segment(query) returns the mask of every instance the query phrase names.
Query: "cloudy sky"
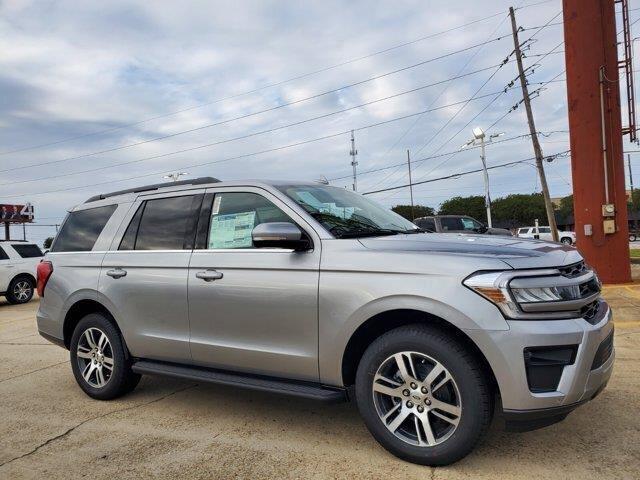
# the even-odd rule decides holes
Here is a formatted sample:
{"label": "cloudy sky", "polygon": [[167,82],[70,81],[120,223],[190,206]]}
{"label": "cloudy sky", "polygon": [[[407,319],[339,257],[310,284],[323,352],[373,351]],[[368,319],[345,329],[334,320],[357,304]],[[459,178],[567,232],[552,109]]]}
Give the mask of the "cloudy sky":
{"label": "cloudy sky", "polygon": [[[512,139],[528,132],[523,107],[506,114],[522,98],[518,88],[503,90],[517,74],[514,61],[497,67],[514,49],[507,7],[521,5],[516,12],[522,42],[535,34],[526,51],[532,91],[550,79],[564,80],[561,14],[561,0],[482,0],[440,1],[316,1],[300,2],[241,0],[235,2],[209,1],[100,2],[3,0],[0,9],[0,203],[34,203],[39,224],[61,223],[67,209],[94,194],[162,181],[163,174],[184,170],[192,177],[211,175],[222,179],[279,178],[311,180],[326,176],[337,186],[351,185],[350,166],[348,130],[355,129],[359,166],[358,191],[365,192],[407,183],[407,168],[403,164],[408,148],[413,153],[415,182],[479,167],[479,150],[458,150],[471,136],[471,127],[480,126],[495,134],[504,133],[486,152],[490,166],[533,156],[529,138]],[[533,106],[545,155],[568,150],[565,82],[555,81],[545,85]],[[416,202],[435,207],[453,195],[481,194],[483,187],[481,173],[415,186]],[[539,191],[535,170],[529,163],[491,171],[492,196]],[[567,195],[571,189],[570,160],[561,157],[546,165],[552,196]],[[386,205],[409,202],[407,189],[372,195]],[[29,227],[28,235],[41,242],[53,229]]]}

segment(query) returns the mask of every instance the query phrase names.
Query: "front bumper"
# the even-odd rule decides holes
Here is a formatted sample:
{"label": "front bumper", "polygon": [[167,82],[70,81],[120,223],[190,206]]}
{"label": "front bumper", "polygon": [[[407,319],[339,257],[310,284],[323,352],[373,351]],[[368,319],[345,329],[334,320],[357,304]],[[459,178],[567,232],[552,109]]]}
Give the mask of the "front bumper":
{"label": "front bumper", "polygon": [[[604,388],[612,373],[616,352],[611,348],[611,354],[594,369],[594,359],[602,342],[613,332],[612,313],[606,302],[601,301],[597,315],[590,323],[583,319],[531,321],[508,321],[509,331],[467,331],[485,355],[497,380],[506,420],[529,419],[539,420],[543,418],[560,420],[572,410],[581,404],[592,399]],[[531,391],[528,384],[523,351],[528,347],[566,346],[573,345],[577,346],[575,359],[571,365],[564,366],[555,391],[536,393]]]}

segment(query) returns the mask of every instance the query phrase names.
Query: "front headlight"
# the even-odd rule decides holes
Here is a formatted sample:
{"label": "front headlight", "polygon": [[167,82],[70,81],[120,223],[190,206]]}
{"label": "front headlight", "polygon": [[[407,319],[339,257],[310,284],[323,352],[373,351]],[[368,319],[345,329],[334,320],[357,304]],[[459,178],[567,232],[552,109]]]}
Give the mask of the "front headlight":
{"label": "front headlight", "polygon": [[600,291],[600,284],[593,271],[589,270],[577,276],[569,277],[565,276],[557,269],[489,272],[479,272],[471,275],[463,281],[464,285],[493,303],[498,307],[507,318],[518,319],[575,318],[580,317],[582,308],[598,299]]}

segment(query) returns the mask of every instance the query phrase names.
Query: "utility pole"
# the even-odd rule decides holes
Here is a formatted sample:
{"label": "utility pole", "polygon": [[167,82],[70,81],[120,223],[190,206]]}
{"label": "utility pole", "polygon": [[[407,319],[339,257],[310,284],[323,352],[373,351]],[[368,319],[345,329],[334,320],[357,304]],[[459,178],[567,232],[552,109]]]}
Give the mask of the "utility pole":
{"label": "utility pole", "polygon": [[352,158],[351,164],[353,169],[353,192],[357,191],[357,173],[356,168],[358,164],[356,160],[356,155],[357,157],[358,152],[355,148],[355,143],[354,130],[351,130],[351,149],[349,154]]}
{"label": "utility pole", "polygon": [[[631,161],[631,155],[627,153],[627,159],[630,185],[631,197],[632,215],[637,215],[636,210],[636,204],[634,196],[634,186],[633,182],[632,169],[630,159]],[[637,216],[634,222],[634,229],[637,230],[638,228],[638,221]]]}
{"label": "utility pole", "polygon": [[528,89],[527,82],[523,67],[522,54],[518,37],[518,32],[513,6],[509,10],[510,13],[513,37],[519,75],[528,122],[536,160],[536,167],[540,180],[547,216],[549,226],[551,230],[553,240],[558,243],[559,239],[553,206],[551,201],[543,163],[543,155],[534,121]]}
{"label": "utility pole", "polygon": [[414,205],[413,193],[412,182],[412,176],[411,167],[410,152],[408,148],[407,150],[407,159],[408,165],[409,183],[410,192],[411,206],[411,213],[412,221],[415,220]]}
{"label": "utility pole", "polygon": [[484,131],[480,137],[481,149],[481,160],[483,167],[483,172],[485,191],[485,203],[487,219],[487,227],[492,228],[491,202],[490,198],[489,183],[489,178],[486,164],[485,141],[485,136]]}
{"label": "utility pole", "polygon": [[489,176],[486,161],[486,152],[485,148],[487,143],[492,143],[493,139],[503,135],[503,133],[493,134],[489,136],[488,142],[486,140],[486,134],[481,127],[475,127],[473,130],[473,138],[465,144],[461,146],[461,150],[466,148],[472,145],[477,146],[479,141],[481,149],[481,161],[483,168],[483,172],[485,195],[485,203],[487,222],[487,227],[492,228],[491,202],[490,193]]}

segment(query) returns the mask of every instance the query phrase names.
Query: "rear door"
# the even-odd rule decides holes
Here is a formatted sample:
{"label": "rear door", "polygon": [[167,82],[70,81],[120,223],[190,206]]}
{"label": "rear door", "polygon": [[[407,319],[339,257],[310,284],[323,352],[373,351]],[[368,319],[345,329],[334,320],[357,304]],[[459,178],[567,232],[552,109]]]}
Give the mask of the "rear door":
{"label": "rear door", "polygon": [[198,215],[204,191],[186,191],[145,196],[133,204],[126,219],[103,261],[99,285],[99,294],[112,308],[132,355],[151,359],[182,362],[190,362],[188,309],[187,302],[187,278],[189,259],[192,252]]}
{"label": "rear door", "polygon": [[553,239],[550,227],[539,227],[539,237],[541,240],[552,241]]}
{"label": "rear door", "polygon": [[5,292],[8,288],[9,283],[12,277],[13,266],[6,250],[3,246],[0,246],[0,292]]}
{"label": "rear door", "polygon": [[[189,270],[189,305],[191,329],[191,349],[194,361],[198,364],[232,370],[315,381],[318,381],[318,292],[320,253],[320,240],[305,220],[267,190],[252,187],[238,188],[209,189],[203,207],[198,232],[198,248],[193,253]],[[251,232],[256,225],[267,222],[291,222],[296,224],[313,240],[314,250],[300,252],[279,248],[259,249],[253,247]]]}

